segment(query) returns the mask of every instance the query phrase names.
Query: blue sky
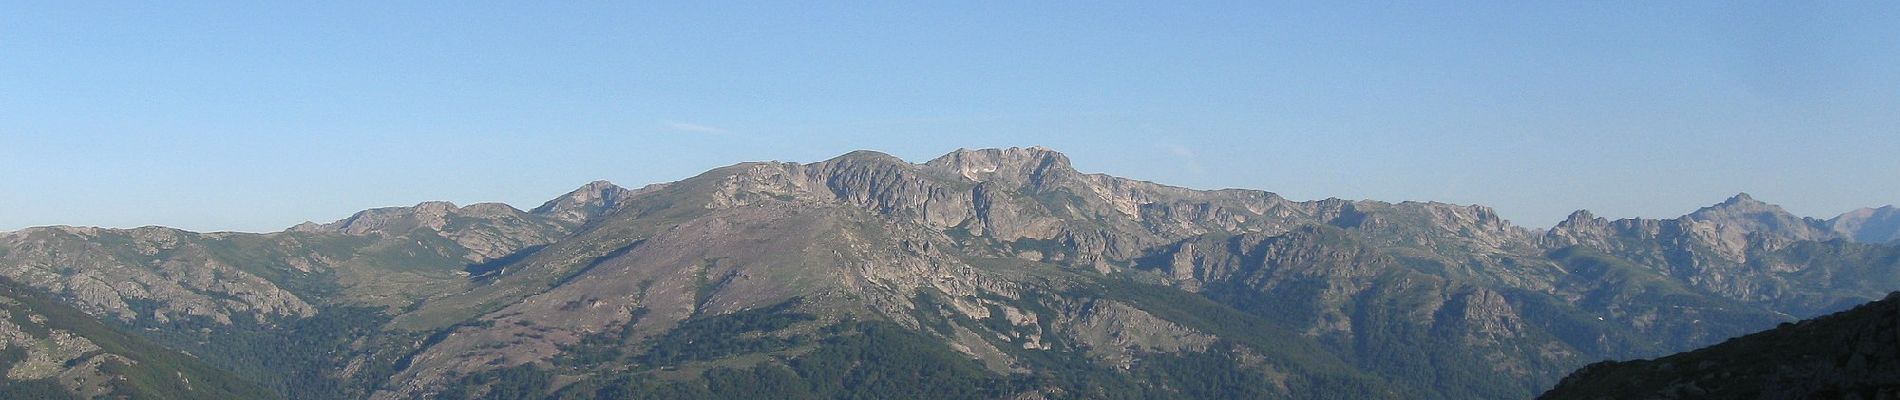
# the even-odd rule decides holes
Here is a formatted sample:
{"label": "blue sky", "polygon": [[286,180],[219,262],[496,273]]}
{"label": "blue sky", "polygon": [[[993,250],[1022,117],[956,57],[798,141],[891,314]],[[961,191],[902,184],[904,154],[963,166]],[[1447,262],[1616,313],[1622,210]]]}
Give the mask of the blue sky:
{"label": "blue sky", "polygon": [[305,220],[332,221],[364,208],[446,199],[461,204],[499,200],[525,209],[596,178],[631,186],[681,179],[714,167],[750,160],[817,161],[856,149],[877,149],[919,162],[958,148],[1042,145],[1066,152],[1080,169],[1198,188],[1242,187],[1272,191],[1296,199],[1430,200],[1491,205],[1522,226],[1549,226],[1577,208],[1612,217],[1673,217],[1742,191],[1805,215],[1823,217],[1900,199],[1900,2],[1578,2],[1509,2],[1424,5],[1240,2],[941,2],[933,5],[841,2],[734,2],[719,4],[380,2],[305,4],[318,2],[0,2],[0,230],[54,224],[124,227],[164,225],[196,230],[276,231]]}

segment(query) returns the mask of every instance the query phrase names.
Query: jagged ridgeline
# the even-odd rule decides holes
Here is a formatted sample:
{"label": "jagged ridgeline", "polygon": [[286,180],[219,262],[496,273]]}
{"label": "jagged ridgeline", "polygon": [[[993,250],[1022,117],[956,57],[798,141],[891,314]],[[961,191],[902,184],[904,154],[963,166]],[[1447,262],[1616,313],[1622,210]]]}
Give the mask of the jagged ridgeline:
{"label": "jagged ridgeline", "polygon": [[503,204],[455,205],[441,202],[368,210],[329,224],[308,223],[278,233],[197,233],[165,228],[113,229],[50,227],[0,234],[0,275],[20,283],[22,292],[63,303],[118,332],[129,332],[277,394],[309,399],[719,398],[1527,398],[1547,390],[1569,371],[1600,360],[1659,356],[1859,304],[1900,288],[1891,208],[1861,210],[1830,220],[1804,219],[1743,195],[1680,218],[1607,220],[1581,212],[1548,231],[1516,227],[1483,206],[1341,200],[1295,201],[1257,190],[1196,190],[1075,171],[1064,154],[1040,148],[959,150],[920,164],[873,152],[855,152],[817,163],[748,162],[637,190],[596,181],[526,212]]}

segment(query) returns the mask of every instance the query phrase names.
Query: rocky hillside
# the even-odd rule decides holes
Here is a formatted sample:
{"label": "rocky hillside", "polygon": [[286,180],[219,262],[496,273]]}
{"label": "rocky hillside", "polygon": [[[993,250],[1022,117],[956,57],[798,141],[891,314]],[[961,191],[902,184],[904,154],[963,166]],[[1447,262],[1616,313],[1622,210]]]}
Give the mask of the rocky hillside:
{"label": "rocky hillside", "polygon": [[849,397],[1020,398],[1524,398],[1543,391],[1568,372],[1591,361],[1659,356],[1868,301],[1900,287],[1900,250],[1841,233],[1848,224],[1797,217],[1743,195],[1674,220],[1602,219],[1583,211],[1546,232],[1514,226],[1486,207],[1425,202],[1295,201],[1257,190],[1194,190],[1074,170],[1065,155],[1043,148],[961,150],[918,164],[866,150],[815,163],[760,162],[733,165],[675,182],[631,189],[596,181],[526,212],[503,204],[456,205],[436,202],[364,211],[343,220],[263,234],[50,227],[0,234],[0,276],[279,392],[306,398],[826,398]]}
{"label": "rocky hillside", "polygon": [[0,278],[0,368],[6,375],[0,383],[0,398],[19,399],[145,398],[187,399],[278,398],[282,396],[190,357],[154,344],[137,336],[113,329],[72,308],[42,297]]}
{"label": "rocky hillside", "polygon": [[1581,369],[1539,398],[1544,399],[1871,399],[1900,397],[1900,291],[1886,298],[1845,311],[1796,323],[1785,323],[1773,329],[1732,339],[1714,346],[1651,360],[1595,363]]}

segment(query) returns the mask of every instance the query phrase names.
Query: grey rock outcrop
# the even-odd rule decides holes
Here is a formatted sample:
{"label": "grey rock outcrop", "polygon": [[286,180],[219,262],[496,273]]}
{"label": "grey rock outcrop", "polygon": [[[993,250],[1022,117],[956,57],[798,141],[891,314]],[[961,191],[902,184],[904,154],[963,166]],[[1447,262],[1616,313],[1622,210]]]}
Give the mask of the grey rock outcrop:
{"label": "grey rock outcrop", "polygon": [[[575,190],[551,200],[529,211],[529,213],[545,217],[570,226],[582,225],[620,209],[626,200],[638,192],[626,189],[604,180],[589,183]],[[652,190],[658,187],[648,187],[641,190]]]}

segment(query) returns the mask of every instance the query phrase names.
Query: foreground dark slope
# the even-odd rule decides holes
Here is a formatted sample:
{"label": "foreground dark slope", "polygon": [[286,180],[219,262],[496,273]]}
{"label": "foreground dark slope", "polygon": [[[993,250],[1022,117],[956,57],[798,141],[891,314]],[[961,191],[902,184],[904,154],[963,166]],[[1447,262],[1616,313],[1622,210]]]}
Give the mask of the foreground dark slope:
{"label": "foreground dark slope", "polygon": [[1652,360],[1596,363],[1577,371],[1539,398],[1552,400],[1569,399],[1872,399],[1900,397],[1900,291],[1884,299],[1823,317],[1783,325],[1770,330],[1732,339],[1714,346]]}
{"label": "foreground dark slope", "polygon": [[936,397],[941,398],[1524,398],[1545,390],[1563,374],[1590,361],[1658,356],[1866,301],[1900,287],[1894,247],[1852,242],[1849,228],[1881,225],[1873,217],[1808,220],[1742,196],[1674,220],[1603,220],[1581,212],[1546,233],[1514,227],[1483,206],[1336,200],[1298,202],[1251,190],[1198,191],[1075,171],[1062,154],[1039,148],[958,151],[918,165],[876,152],[856,152],[818,163],[745,163],[634,191],[598,181],[525,212],[502,204],[424,204],[364,211],[345,220],[268,234],[194,233],[155,227],[126,230],[55,227],[0,234],[0,273],[98,317],[300,398]]}

